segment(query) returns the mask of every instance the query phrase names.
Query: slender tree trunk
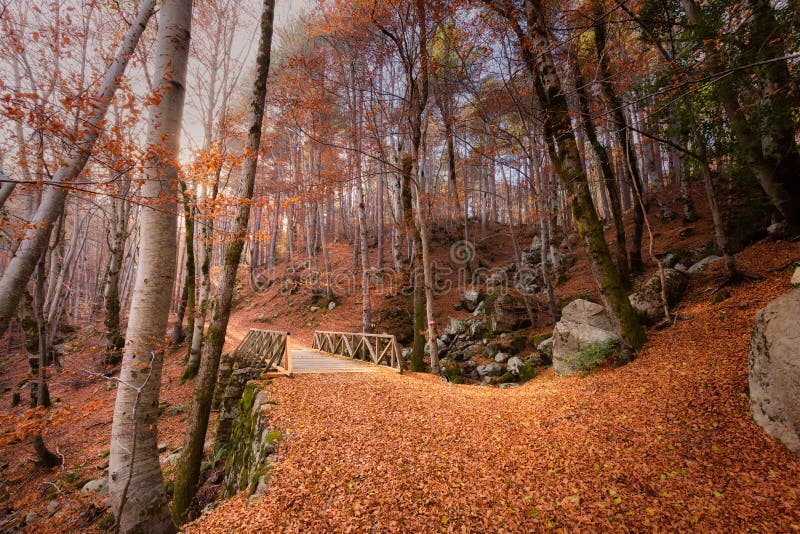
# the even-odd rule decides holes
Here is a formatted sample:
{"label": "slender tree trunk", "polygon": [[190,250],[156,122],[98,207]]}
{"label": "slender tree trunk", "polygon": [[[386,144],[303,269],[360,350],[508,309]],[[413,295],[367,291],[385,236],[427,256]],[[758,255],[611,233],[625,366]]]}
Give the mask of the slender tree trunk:
{"label": "slender tree trunk", "polygon": [[[186,251],[185,260],[185,276],[183,293],[185,293],[185,301],[182,295],[181,305],[178,310],[176,321],[171,338],[174,343],[180,343],[186,338],[186,332],[193,332],[195,316],[196,286],[196,273],[194,247],[194,214],[192,206],[192,196],[183,180],[179,181],[182,202],[184,221],[184,238]],[[183,328],[183,320],[185,314],[187,325],[186,331]],[[188,349],[185,357],[188,359]]]}
{"label": "slender tree trunk", "polygon": [[[595,17],[596,21],[594,36],[599,62],[600,76],[602,91],[609,105],[614,126],[614,131],[621,149],[621,154],[623,165],[628,172],[633,188],[645,195],[632,136],[624,112],[622,99],[617,95],[612,83],[613,74],[610,67],[606,45],[606,18],[604,2],[598,1],[595,5]],[[633,213],[634,223],[631,237],[630,268],[630,273],[640,273],[643,269],[641,249],[643,233],[644,211],[647,207],[646,199],[643,199],[644,210],[639,202],[633,201]],[[627,272],[622,278],[627,287],[631,281],[626,280]]]}
{"label": "slender tree trunk", "polygon": [[601,185],[608,193],[616,236],[616,262],[622,282],[626,289],[630,289],[631,285],[629,270],[624,222],[618,186],[611,161],[605,146],[600,143],[595,126],[592,120],[584,82],[576,57],[573,67],[582,123],[589,142],[600,164],[600,175]]}
{"label": "slender tree trunk", "polygon": [[105,116],[130,58],[155,8],[156,0],[145,0],[140,6],[137,16],[120,44],[97,92],[94,96],[94,104],[81,122],[75,137],[76,145],[64,159],[65,164],[56,171],[51,180],[53,184],[46,187],[42,199],[25,233],[24,238],[0,279],[0,337],[4,334],[15,311],[20,298],[42,252],[47,246],[52,228],[63,212],[68,190],[63,184],[73,181],[82,171],[86,165],[102,129]]}
{"label": "slender tree trunk", "polygon": [[155,54],[155,70],[160,100],[150,109],[144,183],[141,194],[157,205],[142,207],[140,218],[140,252],[126,339],[127,343],[122,364],[113,419],[109,473],[109,490],[116,521],[116,529],[123,532],[143,532],[158,533],[175,531],[166,496],[157,448],[157,425],[160,383],[169,310],[176,268],[177,189],[179,141],[186,88],[186,70],[189,48],[192,8],[192,0],[162,0]]}
{"label": "slender tree trunk", "polygon": [[575,137],[571,127],[569,109],[553,59],[542,5],[536,0],[526,0],[527,35],[515,24],[515,30],[520,38],[524,59],[534,79],[534,89],[544,112],[543,126],[545,138],[551,160],[568,196],[572,211],[579,233],[584,241],[598,288],[609,312],[616,321],[623,343],[627,348],[635,350],[642,346],[646,338],[643,330],[633,310],[605,240],[602,226],[593,203],[586,175],[581,166]]}
{"label": "slender tree trunk", "polygon": [[106,354],[103,362],[110,365],[115,365],[121,361],[121,350],[124,346],[124,338],[121,333],[120,326],[120,278],[125,252],[125,242],[127,235],[127,212],[124,199],[112,199],[112,212],[110,250],[110,261],[103,294],[105,309],[105,318],[104,322],[106,339]]}
{"label": "slender tree trunk", "polygon": [[183,523],[195,493],[200,471],[203,449],[221,354],[224,343],[231,308],[236,277],[249,222],[250,209],[261,143],[261,134],[265,107],[267,78],[269,69],[274,7],[274,0],[264,0],[260,26],[261,33],[256,63],[256,74],[251,102],[247,144],[245,151],[239,193],[240,204],[235,218],[234,239],[226,246],[222,273],[212,310],[212,316],[206,335],[200,369],[195,386],[184,447],[179,461],[173,501],[173,511],[176,522]]}

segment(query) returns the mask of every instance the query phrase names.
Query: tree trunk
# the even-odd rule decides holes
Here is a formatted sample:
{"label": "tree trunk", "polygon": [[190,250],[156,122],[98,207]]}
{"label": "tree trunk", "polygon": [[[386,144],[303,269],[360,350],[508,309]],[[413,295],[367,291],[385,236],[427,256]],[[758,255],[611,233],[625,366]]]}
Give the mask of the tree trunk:
{"label": "tree trunk", "polygon": [[106,339],[106,353],[104,360],[104,364],[115,365],[121,361],[121,350],[124,346],[124,339],[120,330],[120,278],[125,252],[125,242],[127,235],[127,212],[124,199],[112,199],[112,212],[110,250],[110,261],[103,296],[105,308],[105,318],[104,322]]}
{"label": "tree trunk", "polygon": [[599,141],[596,129],[591,117],[584,81],[576,57],[573,68],[582,124],[590,144],[600,164],[600,173],[601,187],[604,187],[608,194],[616,235],[616,262],[622,282],[626,289],[630,289],[631,283],[629,272],[625,229],[619,191],[611,160],[605,147]]}
{"label": "tree trunk", "polygon": [[123,359],[113,419],[109,472],[109,490],[118,530],[124,532],[145,532],[158,533],[175,531],[166,496],[157,448],[157,419],[164,344],[176,267],[176,232],[177,158],[186,87],[186,69],[189,47],[192,7],[192,0],[162,0],[155,54],[155,69],[160,99],[150,110],[142,197],[159,201],[155,207],[145,206],[141,209],[139,258],[127,332],[127,344]]}
{"label": "tree trunk", "polygon": [[[596,22],[594,34],[595,45],[599,60],[600,78],[602,91],[609,105],[614,126],[614,131],[620,147],[623,164],[632,183],[633,189],[645,194],[632,137],[625,114],[622,100],[616,93],[611,81],[613,76],[610,67],[606,45],[606,30],[604,2],[600,1],[595,4],[595,16]],[[630,254],[630,273],[640,273],[643,269],[641,249],[643,233],[644,211],[648,205],[644,197],[644,210],[639,202],[633,201],[633,215],[634,220]]]}
{"label": "tree trunk", "polygon": [[248,228],[250,209],[261,143],[261,134],[265,104],[267,79],[270,63],[274,0],[264,0],[260,26],[261,32],[256,65],[256,74],[250,106],[250,114],[247,145],[245,149],[239,193],[240,202],[235,219],[234,238],[225,248],[223,269],[212,309],[212,316],[206,335],[200,369],[194,390],[184,447],[178,465],[173,504],[173,511],[176,522],[183,523],[195,493],[200,471],[203,449],[221,354],[224,343],[232,302],[236,276]]}
{"label": "tree trunk", "polygon": [[554,64],[542,6],[538,0],[525,0],[528,23],[526,36],[517,25],[515,30],[520,38],[524,59],[534,79],[534,89],[544,112],[543,127],[548,150],[551,160],[567,194],[579,233],[584,241],[598,288],[609,312],[615,320],[625,347],[634,350],[642,346],[646,338],[643,330],[632,308],[618,271],[612,259],[603,233],[603,229],[592,200],[587,177],[581,166],[575,138],[571,125],[568,105]]}
{"label": "tree trunk", "polygon": [[93,98],[94,104],[81,122],[75,137],[76,145],[64,159],[64,164],[54,174],[51,180],[53,184],[46,187],[40,204],[33,217],[22,241],[0,280],[0,337],[4,334],[15,311],[20,298],[42,252],[47,246],[52,228],[63,211],[69,188],[62,185],[73,181],[82,171],[86,165],[102,129],[105,116],[130,58],[155,8],[156,0],[144,0],[134,21],[119,46],[112,62],[106,71],[102,83]]}

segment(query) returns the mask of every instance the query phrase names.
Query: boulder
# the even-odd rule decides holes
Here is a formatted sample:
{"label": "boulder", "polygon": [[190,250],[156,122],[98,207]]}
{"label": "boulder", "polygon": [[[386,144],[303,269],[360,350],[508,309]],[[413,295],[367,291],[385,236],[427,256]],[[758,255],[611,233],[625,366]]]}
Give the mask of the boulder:
{"label": "boulder", "polygon": [[722,259],[721,257],[715,255],[711,255],[706,257],[694,264],[688,268],[687,272],[691,274],[695,274],[701,272],[706,269],[709,264],[713,263]]}
{"label": "boulder", "polygon": [[672,253],[668,253],[662,260],[663,267],[672,268],[678,263],[679,259],[676,255]]}
{"label": "boulder", "polygon": [[553,355],[553,348],[554,340],[552,336],[540,342],[537,347],[537,352],[541,355],[543,360],[552,361]]}
{"label": "boulder", "polygon": [[507,332],[530,326],[531,322],[523,299],[509,294],[506,294],[495,299],[491,318],[492,330],[496,333]]}
{"label": "boulder", "polygon": [[507,383],[503,383],[498,385],[499,389],[509,389],[518,388],[519,384],[518,383],[509,382]]}
{"label": "boulder", "polygon": [[524,364],[522,360],[519,357],[515,356],[508,359],[507,364],[507,370],[514,375],[519,375],[521,369]]}
{"label": "boulder", "polygon": [[460,320],[450,317],[448,319],[448,323],[444,330],[444,334],[453,337],[463,334],[467,330],[467,326],[465,321]]}
{"label": "boulder", "polygon": [[478,366],[477,362],[474,361],[476,360],[467,360],[462,366],[462,374],[466,375],[470,375],[472,372],[476,370]]}
{"label": "boulder", "polygon": [[567,305],[562,311],[562,318],[555,326],[553,338],[553,364],[556,374],[563,375],[574,372],[579,369],[577,357],[581,350],[589,344],[613,341],[619,341],[617,334],[613,332],[613,326],[603,306],[581,299],[576,299]]}
{"label": "boulder", "polygon": [[[655,273],[651,278],[629,297],[632,306],[642,322],[646,324],[654,324],[664,318],[664,310],[661,287],[661,279],[659,273]],[[666,284],[666,295],[669,306],[676,304],[683,295],[687,284],[686,276],[680,271],[668,268],[663,270]]]}
{"label": "boulder", "polygon": [[494,357],[495,362],[500,363],[506,363],[509,359],[511,357],[509,354],[502,352],[498,352]]}
{"label": "boulder", "polygon": [[108,477],[103,477],[98,479],[92,480],[83,485],[81,489],[81,494],[86,495],[92,492],[97,492],[99,496],[104,496],[108,494]]}
{"label": "boulder", "polygon": [[483,335],[486,331],[486,327],[484,323],[479,321],[473,321],[469,323],[468,334],[471,339],[476,339]]}
{"label": "boulder", "polygon": [[461,303],[464,309],[470,312],[472,312],[477,308],[483,297],[483,296],[479,290],[475,288],[466,288],[462,294]]}
{"label": "boulder", "polygon": [[493,376],[499,376],[503,374],[505,370],[501,364],[494,362],[488,364],[479,366],[476,368],[477,372],[480,377]]}
{"label": "boulder", "polygon": [[800,454],[800,329],[797,324],[800,313],[800,288],[794,289],[772,301],[756,315],[755,325],[751,335],[749,353],[749,377],[750,407],[754,420],[769,434],[776,437],[788,448],[796,454]]}

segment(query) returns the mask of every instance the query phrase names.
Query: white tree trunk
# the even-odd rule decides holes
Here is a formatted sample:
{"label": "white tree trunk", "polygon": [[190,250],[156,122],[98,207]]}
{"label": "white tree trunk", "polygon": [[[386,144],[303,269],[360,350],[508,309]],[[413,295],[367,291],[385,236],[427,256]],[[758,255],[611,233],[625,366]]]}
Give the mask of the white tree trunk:
{"label": "white tree trunk", "polygon": [[153,204],[141,209],[139,259],[126,337],[127,343],[123,360],[113,419],[109,471],[109,489],[118,527],[121,532],[171,532],[175,530],[165,492],[157,447],[157,415],[160,382],[169,309],[176,269],[177,181],[176,159],[179,151],[179,140],[185,94],[186,72],[191,26],[192,0],[162,0],[156,47],[155,71],[160,101],[150,109],[147,143],[147,158],[142,195]]}

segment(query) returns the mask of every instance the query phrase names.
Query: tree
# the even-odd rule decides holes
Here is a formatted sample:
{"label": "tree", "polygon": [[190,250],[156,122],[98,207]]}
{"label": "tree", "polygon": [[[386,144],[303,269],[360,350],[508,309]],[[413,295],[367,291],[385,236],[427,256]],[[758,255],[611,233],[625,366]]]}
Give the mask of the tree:
{"label": "tree", "polygon": [[212,306],[212,318],[206,333],[200,368],[195,386],[184,447],[178,465],[173,506],[173,511],[176,522],[181,523],[185,520],[199,477],[203,449],[222,350],[228,325],[237,273],[248,227],[255,180],[261,146],[262,129],[266,98],[274,15],[274,0],[264,0],[261,18],[259,47],[256,62],[256,75],[251,99],[248,135],[244,153],[238,196],[239,201],[233,231],[234,238],[226,246],[222,275]]}
{"label": "tree", "polygon": [[166,331],[176,264],[177,188],[179,140],[185,94],[192,10],[192,0],[164,0],[160,11],[155,60],[156,93],[152,96],[148,122],[147,147],[142,194],[150,203],[141,209],[140,226],[139,264],[137,268],[126,337],[127,341],[121,369],[113,418],[109,467],[109,488],[118,532],[171,532],[175,530],[167,501],[157,448],[158,401]]}

